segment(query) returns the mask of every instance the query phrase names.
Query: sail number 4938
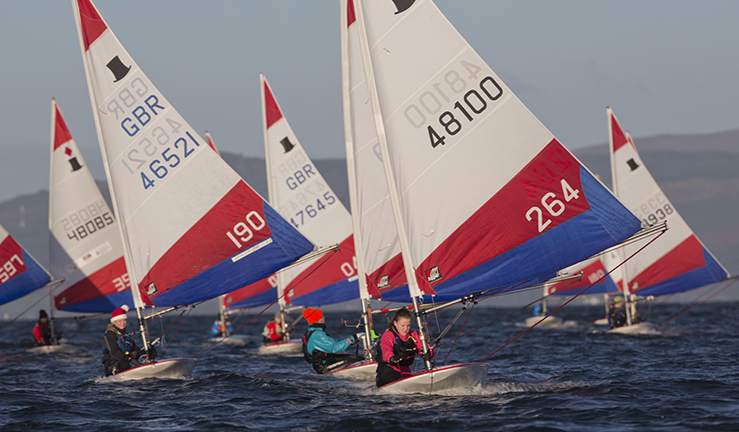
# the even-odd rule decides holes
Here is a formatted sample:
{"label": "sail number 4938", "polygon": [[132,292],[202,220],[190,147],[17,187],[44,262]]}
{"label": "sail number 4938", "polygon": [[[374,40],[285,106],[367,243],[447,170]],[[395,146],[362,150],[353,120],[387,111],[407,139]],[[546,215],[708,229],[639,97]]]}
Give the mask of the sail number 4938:
{"label": "sail number 4938", "polygon": [[[546,210],[548,214],[554,217],[560,216],[566,209],[565,203],[559,200],[554,192],[547,192],[541,199],[541,206]],[[526,217],[528,221],[533,221],[536,214],[536,219],[538,228],[538,232],[542,232],[551,224],[552,220],[545,217],[544,213],[541,208],[537,206],[532,206],[526,213]],[[566,202],[579,198],[579,190],[571,187],[565,179],[562,179],[560,183],[562,188],[562,194],[565,201]]]}
{"label": "sail number 4938", "polygon": [[255,232],[263,229],[266,225],[266,223],[260,214],[255,211],[250,211],[245,217],[245,222],[237,222],[232,229],[233,233],[228,230],[226,234],[233,243],[240,249],[243,247],[242,243],[248,243],[253,237]]}

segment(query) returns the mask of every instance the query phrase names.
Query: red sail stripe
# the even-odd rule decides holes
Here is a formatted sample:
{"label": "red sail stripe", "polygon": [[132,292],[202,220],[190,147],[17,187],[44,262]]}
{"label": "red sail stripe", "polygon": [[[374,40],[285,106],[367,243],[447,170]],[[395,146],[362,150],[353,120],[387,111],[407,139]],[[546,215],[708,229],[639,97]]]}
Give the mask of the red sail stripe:
{"label": "red sail stripe", "polygon": [[354,7],[353,0],[347,0],[347,27],[351,26],[356,20]]}
{"label": "red sail stripe", "polygon": [[660,283],[706,265],[703,253],[703,246],[694,234],[692,235],[651,265],[645,269],[630,281],[630,289],[637,292],[641,289]]}
{"label": "red sail stripe", "polygon": [[[152,267],[139,283],[139,289],[145,302],[159,295],[215,265],[271,236],[272,232],[266,222],[262,199],[241,179],[226,195],[184,234]],[[227,231],[239,239],[234,232],[234,225],[246,221],[246,215],[254,210],[265,222],[264,227],[258,230],[252,230],[252,237],[246,242],[242,242],[239,249],[227,235]],[[146,288],[150,283],[154,283],[158,293],[148,297]]]}
{"label": "red sail stripe", "polygon": [[72,137],[64,120],[60,111],[59,107],[55,103],[55,116],[54,139],[54,150],[55,150],[72,139]]}
{"label": "red sail stripe", "polygon": [[78,5],[80,13],[80,19],[82,30],[82,36],[86,52],[92,43],[96,41],[107,28],[107,27],[97,10],[90,0],[78,0]]}
{"label": "red sail stripe", "polygon": [[611,120],[613,140],[613,144],[614,148],[613,149],[614,153],[622,146],[628,143],[628,140],[614,114],[611,114]]}
{"label": "red sail stripe", "polygon": [[266,116],[267,128],[271,127],[274,123],[281,119],[283,116],[266,80],[264,82],[264,100]]}
{"label": "red sail stripe", "polygon": [[[9,278],[5,281],[0,283],[1,284],[27,271],[27,267],[24,260],[22,247],[14,240],[12,236],[8,235],[0,244],[0,270]],[[13,257],[17,255],[17,259]]]}
{"label": "red sail stripe", "polygon": [[[124,258],[121,257],[69,287],[55,297],[56,308],[61,310],[71,305],[113,294],[119,292],[120,282],[117,286],[114,280],[120,278],[123,283],[123,276],[127,276],[127,271]],[[120,291],[125,291],[131,287],[129,282],[126,289]]]}
{"label": "red sail stripe", "polygon": [[[550,230],[589,209],[589,205],[583,191],[580,178],[580,163],[554,138],[550,143],[513,178],[435,249],[416,270],[419,279],[424,277],[426,270],[437,267],[441,277],[433,281],[432,285],[445,281],[504,253],[539,235],[539,214],[530,210],[536,206],[541,213],[542,222],[550,221],[542,232]],[[546,193],[554,193],[554,197],[546,201],[551,207],[556,199],[564,205],[564,210],[555,217],[543,206],[542,200]],[[577,190],[579,198],[572,198],[568,203],[563,195],[562,178],[566,181],[573,190]],[[559,204],[554,204],[554,213],[560,210]],[[527,213],[532,217],[527,221]]]}

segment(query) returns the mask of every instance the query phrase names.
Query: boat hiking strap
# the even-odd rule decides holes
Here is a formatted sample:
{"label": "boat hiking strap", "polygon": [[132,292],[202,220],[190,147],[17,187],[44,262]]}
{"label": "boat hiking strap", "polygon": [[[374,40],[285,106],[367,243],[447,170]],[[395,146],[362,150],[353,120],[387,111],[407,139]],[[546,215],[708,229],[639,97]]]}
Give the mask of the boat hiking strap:
{"label": "boat hiking strap", "polygon": [[[456,343],[456,342],[460,336],[461,332],[465,325],[476,303],[473,303],[467,315],[465,320],[462,325],[449,350],[442,363],[442,367],[444,365]],[[460,311],[455,318],[455,321],[466,308],[466,304]],[[438,342],[444,336],[443,332],[437,339]],[[445,331],[446,332],[450,327],[449,325]]]}
{"label": "boat hiking strap", "polygon": [[[181,328],[184,324],[189,316],[189,315],[193,308],[189,307],[188,308],[188,312],[172,338],[170,340],[161,357],[163,358],[172,342],[174,341]],[[176,318],[179,319],[179,316]],[[181,312],[180,317],[182,314]]]}
{"label": "boat hiking strap", "polygon": [[614,271],[619,268],[636,255],[646,248],[663,235],[666,230],[664,230],[635,252],[614,268],[606,273],[597,280],[593,282],[564,303],[538,321],[498,348],[490,354],[477,362],[480,363],[486,360],[510,344],[548,318],[557,312],[593,286],[603,280]]}
{"label": "boat hiking strap", "polygon": [[[232,335],[236,333],[255,319],[261,315],[267,310],[275,304],[289,292],[285,289],[281,296],[280,296],[271,303],[264,308],[257,314],[240,326],[229,335],[215,342],[211,345],[196,355],[192,357],[194,359],[198,357],[211,349],[225,340]],[[319,270],[328,260],[323,260],[319,265],[295,284],[295,286],[298,286],[315,272]],[[333,249],[333,253],[339,250],[337,249]]]}
{"label": "boat hiking strap", "polygon": [[[679,313],[660,324],[658,327],[662,328],[663,326],[689,312],[699,306],[705,303],[709,300],[725,290],[731,286],[739,280],[739,276],[733,276],[735,277],[728,278],[723,281],[727,283],[720,289],[719,289],[706,298]],[[706,295],[708,292],[702,294],[695,299],[696,300],[702,296]],[[716,288],[718,288],[718,284]]]}

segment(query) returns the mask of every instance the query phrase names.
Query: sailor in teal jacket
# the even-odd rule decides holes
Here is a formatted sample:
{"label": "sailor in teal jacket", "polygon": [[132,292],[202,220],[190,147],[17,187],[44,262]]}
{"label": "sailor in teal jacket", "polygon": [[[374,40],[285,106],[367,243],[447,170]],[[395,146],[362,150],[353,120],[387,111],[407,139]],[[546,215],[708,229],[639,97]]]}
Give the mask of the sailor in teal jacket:
{"label": "sailor in teal jacket", "polygon": [[360,340],[361,333],[356,334],[344,339],[337,341],[329,336],[325,331],[325,321],[322,311],[318,309],[308,308],[302,313],[310,325],[306,333],[303,337],[303,352],[305,360],[312,365],[315,371],[320,374],[329,373],[341,368],[363,360],[365,357],[341,353]]}

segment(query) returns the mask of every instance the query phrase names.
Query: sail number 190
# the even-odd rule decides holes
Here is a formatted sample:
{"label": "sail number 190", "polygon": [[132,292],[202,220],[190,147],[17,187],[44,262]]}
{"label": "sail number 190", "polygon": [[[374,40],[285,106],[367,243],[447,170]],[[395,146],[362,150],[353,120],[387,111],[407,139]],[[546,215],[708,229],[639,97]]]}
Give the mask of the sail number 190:
{"label": "sail number 190", "polygon": [[237,222],[232,229],[233,233],[228,230],[226,234],[233,243],[240,249],[243,247],[242,243],[246,243],[252,239],[255,232],[260,230],[266,226],[266,223],[260,214],[255,211],[250,211],[245,217],[245,222]]}

